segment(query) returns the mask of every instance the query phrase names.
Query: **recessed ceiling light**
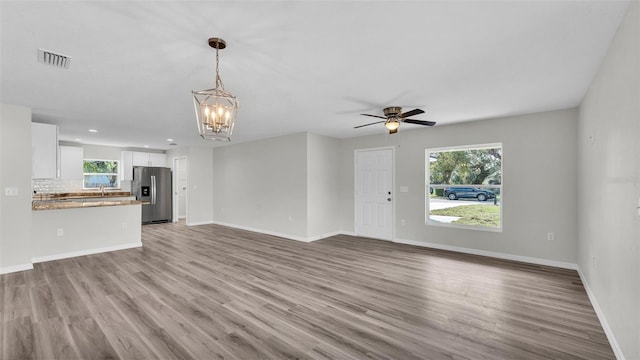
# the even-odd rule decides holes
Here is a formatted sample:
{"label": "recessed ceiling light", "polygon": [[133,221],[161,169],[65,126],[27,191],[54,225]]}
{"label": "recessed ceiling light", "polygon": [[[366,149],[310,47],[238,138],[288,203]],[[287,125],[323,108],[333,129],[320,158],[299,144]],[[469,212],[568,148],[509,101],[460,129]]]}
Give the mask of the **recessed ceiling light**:
{"label": "recessed ceiling light", "polygon": [[88,131],[92,133],[96,133],[99,131],[95,129],[89,129]]}
{"label": "recessed ceiling light", "polygon": [[79,138],[75,138],[77,139],[74,139],[74,141],[81,141],[83,140]]}
{"label": "recessed ceiling light", "polygon": [[146,148],[149,148],[149,145],[145,145],[142,147]]}
{"label": "recessed ceiling light", "polygon": [[172,142],[175,140],[171,138],[167,138],[166,141],[168,142]]}

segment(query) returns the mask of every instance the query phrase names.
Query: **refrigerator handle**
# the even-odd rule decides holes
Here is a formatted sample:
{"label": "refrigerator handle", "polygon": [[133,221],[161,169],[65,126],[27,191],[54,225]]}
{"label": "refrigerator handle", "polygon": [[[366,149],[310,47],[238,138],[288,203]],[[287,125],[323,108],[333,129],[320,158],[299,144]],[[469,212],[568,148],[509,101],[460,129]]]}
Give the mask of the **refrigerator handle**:
{"label": "refrigerator handle", "polygon": [[156,203],[156,178],[155,176],[151,176],[151,188],[152,186],[151,193],[151,204],[155,205]]}

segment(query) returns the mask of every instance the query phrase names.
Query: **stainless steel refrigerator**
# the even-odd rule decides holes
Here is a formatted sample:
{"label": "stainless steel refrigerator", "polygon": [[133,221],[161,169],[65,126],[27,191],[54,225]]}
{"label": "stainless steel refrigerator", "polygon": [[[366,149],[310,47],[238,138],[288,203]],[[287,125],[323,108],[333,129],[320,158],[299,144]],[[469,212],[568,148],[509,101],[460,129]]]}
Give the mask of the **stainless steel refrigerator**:
{"label": "stainless steel refrigerator", "polygon": [[132,193],[136,196],[136,200],[143,201],[142,208],[142,223],[168,222],[172,220],[172,176],[170,168],[156,167],[133,167]]}

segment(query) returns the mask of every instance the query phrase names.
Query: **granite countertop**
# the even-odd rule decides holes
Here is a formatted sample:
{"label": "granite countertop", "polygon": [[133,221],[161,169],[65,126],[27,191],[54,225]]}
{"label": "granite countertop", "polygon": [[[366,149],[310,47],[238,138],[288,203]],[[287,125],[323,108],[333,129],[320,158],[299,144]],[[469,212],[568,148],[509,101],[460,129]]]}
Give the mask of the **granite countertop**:
{"label": "granite countertop", "polygon": [[55,200],[78,199],[91,198],[110,197],[125,197],[132,196],[130,192],[124,191],[105,191],[103,196],[101,191],[85,191],[62,193],[38,193],[33,195],[33,200]]}
{"label": "granite countertop", "polygon": [[69,209],[78,208],[99,207],[112,206],[135,205],[140,205],[144,203],[144,202],[136,200],[118,200],[96,201],[88,201],[84,202],[76,201],[43,201],[34,200],[32,203],[32,210],[50,210]]}

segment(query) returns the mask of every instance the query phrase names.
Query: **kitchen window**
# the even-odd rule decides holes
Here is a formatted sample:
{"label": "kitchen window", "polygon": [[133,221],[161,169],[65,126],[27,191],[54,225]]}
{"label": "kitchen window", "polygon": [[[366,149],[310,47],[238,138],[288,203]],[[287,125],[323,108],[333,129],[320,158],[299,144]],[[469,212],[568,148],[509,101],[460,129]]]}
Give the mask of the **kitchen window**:
{"label": "kitchen window", "polygon": [[426,223],[431,225],[493,231],[502,231],[502,144],[498,143],[431,149],[426,149]]}
{"label": "kitchen window", "polygon": [[108,189],[120,188],[119,177],[119,161],[115,160],[105,160],[85,159],[83,162],[83,189],[99,189],[101,188]]}

